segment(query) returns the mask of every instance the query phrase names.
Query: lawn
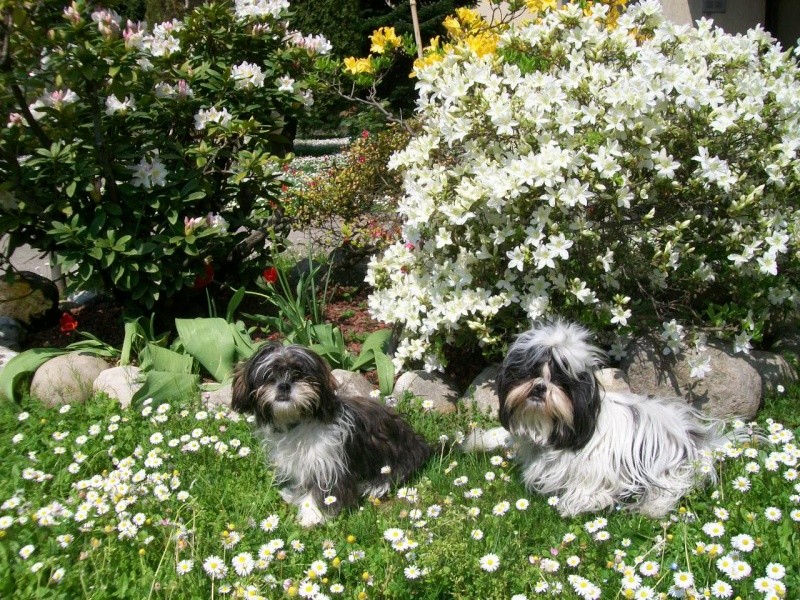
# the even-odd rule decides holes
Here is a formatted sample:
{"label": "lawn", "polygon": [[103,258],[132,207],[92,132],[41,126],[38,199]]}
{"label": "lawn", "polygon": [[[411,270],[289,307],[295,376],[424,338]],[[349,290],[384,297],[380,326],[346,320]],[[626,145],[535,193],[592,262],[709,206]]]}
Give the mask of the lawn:
{"label": "lawn", "polygon": [[362,507],[309,531],[296,526],[293,511],[281,500],[250,423],[235,413],[207,411],[197,404],[167,405],[155,399],[125,412],[101,396],[86,404],[46,409],[31,401],[22,408],[5,402],[0,407],[0,460],[5,474],[0,483],[0,596],[18,598],[206,598],[210,597],[395,598],[638,598],[683,597],[744,598],[793,598],[800,586],[796,564],[800,506],[795,435],[800,424],[796,411],[800,388],[795,387],[769,398],[757,421],[770,432],[770,446],[727,449],[717,463],[720,484],[690,495],[674,514],[660,522],[621,511],[563,520],[556,512],[557,499],[533,496],[520,485],[514,462],[507,455],[466,455],[450,449],[452,440],[471,425],[464,410],[448,417],[426,411],[418,399],[401,398],[398,409],[440,450],[410,487],[394,490],[388,499],[363,503]]}

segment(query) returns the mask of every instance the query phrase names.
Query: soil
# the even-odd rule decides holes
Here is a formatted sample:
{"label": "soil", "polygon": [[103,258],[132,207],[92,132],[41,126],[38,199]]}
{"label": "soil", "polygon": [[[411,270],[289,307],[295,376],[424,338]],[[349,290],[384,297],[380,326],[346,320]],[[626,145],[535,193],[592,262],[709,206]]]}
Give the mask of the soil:
{"label": "soil", "polygon": [[[122,305],[110,299],[103,298],[86,305],[64,311],[77,321],[77,329],[65,332],[59,322],[39,330],[27,333],[22,349],[49,347],[63,348],[72,343],[86,338],[81,333],[88,333],[115,348],[121,348],[124,337],[124,313]],[[371,318],[367,310],[368,287],[335,286],[328,289],[330,296],[324,311],[324,321],[340,328],[349,351],[357,355],[360,351],[362,342],[370,333],[391,326]],[[458,389],[464,391],[487,364],[479,351],[466,352],[462,349],[449,353],[447,374]],[[254,340],[275,339],[280,337],[260,329],[252,333]],[[376,373],[371,372],[363,374],[373,383],[377,383]],[[245,307],[244,312],[258,313],[259,308]],[[226,300],[219,303],[225,307]]]}
{"label": "soil", "polygon": [[[66,332],[59,321],[37,331],[28,332],[25,338],[23,349],[43,347],[63,348],[72,343],[84,339],[83,333],[89,334],[116,348],[121,348],[124,336],[124,313],[122,305],[104,297],[87,305],[62,311],[78,321],[76,330]],[[336,286],[328,290],[330,298],[324,310],[325,321],[338,327],[342,330],[348,349],[355,353],[359,353],[361,344],[368,334],[390,326],[370,318],[367,308],[368,289],[343,286]],[[252,335],[256,339],[266,339],[270,334],[259,330]]]}

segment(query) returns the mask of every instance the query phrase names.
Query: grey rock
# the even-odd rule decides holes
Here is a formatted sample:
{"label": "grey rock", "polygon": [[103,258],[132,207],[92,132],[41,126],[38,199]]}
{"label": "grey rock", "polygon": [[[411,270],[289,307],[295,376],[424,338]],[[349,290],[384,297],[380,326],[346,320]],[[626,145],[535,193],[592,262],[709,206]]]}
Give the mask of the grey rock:
{"label": "grey rock", "polygon": [[335,368],[332,372],[334,377],[339,385],[338,392],[340,395],[350,397],[369,397],[375,387],[361,375],[354,372]]}
{"label": "grey rock", "polygon": [[24,337],[24,330],[21,324],[14,318],[6,316],[0,316],[0,347],[9,349],[19,351]]}
{"label": "grey rock", "polygon": [[499,399],[496,388],[496,380],[500,369],[500,365],[490,365],[483,370],[473,381],[465,394],[461,399],[464,406],[469,407],[477,411],[481,414],[487,415],[495,419],[498,417],[499,404]]}
{"label": "grey rock", "polygon": [[57,286],[50,280],[40,275],[29,272],[17,272],[0,278],[0,315],[7,316],[19,321],[25,327],[35,328],[57,322],[59,295]]}
{"label": "grey rock", "polygon": [[604,390],[611,392],[630,393],[631,389],[624,372],[621,369],[611,368],[598,369],[595,373],[595,377]]}
{"label": "grey rock", "polygon": [[34,374],[31,384],[30,392],[32,396],[38,398],[47,406],[56,406],[64,404],[82,403],[89,399],[93,392],[93,383],[102,372],[108,368],[107,363],[98,357],[78,352],[74,352],[55,357],[41,365]]}
{"label": "grey rock", "polygon": [[765,395],[769,392],[774,391],[778,385],[783,385],[799,381],[797,371],[789,361],[780,354],[764,351],[751,351],[750,355],[743,358],[756,369],[760,375],[762,380],[762,394]]}
{"label": "grey rock", "polygon": [[210,389],[205,389],[201,391],[201,400],[208,410],[230,409],[232,400],[232,383],[228,382]]}
{"label": "grey rock", "polygon": [[622,365],[634,393],[664,397],[681,397],[709,415],[725,419],[735,418],[752,419],[761,405],[762,399],[762,379],[758,372],[742,354],[735,354],[728,348],[720,344],[709,344],[707,352],[711,360],[711,372],[702,379],[692,379],[690,375],[691,369],[686,355],[663,355],[661,341],[649,336],[634,341],[628,349],[628,354]]}
{"label": "grey rock", "polygon": [[407,391],[423,400],[432,400],[434,410],[444,414],[453,413],[456,409],[456,404],[459,398],[459,394],[454,384],[447,380],[444,375],[437,373],[429,373],[423,370],[408,371],[401,375],[396,382],[393,391],[395,398],[400,396]]}
{"label": "grey rock", "polygon": [[118,400],[123,409],[130,406],[133,395],[141,388],[142,384],[140,380],[140,368],[128,365],[104,369],[93,382],[93,391],[96,393],[100,392],[104,393],[110,397]]}

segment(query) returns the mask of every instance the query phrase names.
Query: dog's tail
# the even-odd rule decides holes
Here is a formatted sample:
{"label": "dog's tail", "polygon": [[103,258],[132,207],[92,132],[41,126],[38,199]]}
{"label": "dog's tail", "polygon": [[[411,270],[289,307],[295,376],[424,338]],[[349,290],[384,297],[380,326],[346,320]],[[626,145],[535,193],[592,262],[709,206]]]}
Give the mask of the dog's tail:
{"label": "dog's tail", "polygon": [[476,428],[466,435],[464,441],[459,444],[458,448],[463,452],[490,452],[502,448],[509,448],[512,444],[511,434],[504,427],[498,427],[488,430]]}

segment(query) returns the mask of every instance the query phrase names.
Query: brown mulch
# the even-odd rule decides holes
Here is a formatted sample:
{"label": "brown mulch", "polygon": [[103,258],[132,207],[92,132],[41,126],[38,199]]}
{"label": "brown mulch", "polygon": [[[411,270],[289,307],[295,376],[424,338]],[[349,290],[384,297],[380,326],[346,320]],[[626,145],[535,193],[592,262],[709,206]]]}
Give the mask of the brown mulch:
{"label": "brown mulch", "polygon": [[[71,343],[84,339],[82,332],[90,334],[115,348],[121,348],[124,336],[124,313],[122,305],[109,299],[101,299],[87,305],[65,311],[77,321],[77,331],[63,331],[60,323],[55,323],[37,331],[28,332],[25,338],[23,349],[46,347],[63,348]],[[371,318],[367,310],[368,289],[351,287],[337,286],[328,290],[331,295],[324,312],[325,321],[339,327],[342,331],[349,350],[357,353],[364,338],[368,334],[388,326]],[[268,332],[259,331],[253,335],[258,340],[269,336]]]}
{"label": "brown mulch", "polygon": [[[27,333],[22,349],[45,347],[63,348],[71,343],[85,339],[81,332],[88,333],[115,348],[121,348],[124,336],[124,311],[121,305],[109,299],[101,299],[88,305],[66,311],[78,322],[76,331],[63,331],[59,322],[37,331]],[[390,326],[371,318],[367,309],[368,288],[336,286],[329,290],[330,298],[325,307],[325,322],[341,328],[348,351],[357,355],[360,351],[362,342],[370,333]],[[478,351],[467,352],[463,350],[451,350],[448,360],[447,374],[459,390],[465,390],[474,378],[488,364]],[[276,334],[260,330],[252,334],[255,340],[276,339]],[[373,372],[363,374],[373,383],[377,383],[377,375]],[[250,312],[257,313],[258,307],[248,307]]]}

